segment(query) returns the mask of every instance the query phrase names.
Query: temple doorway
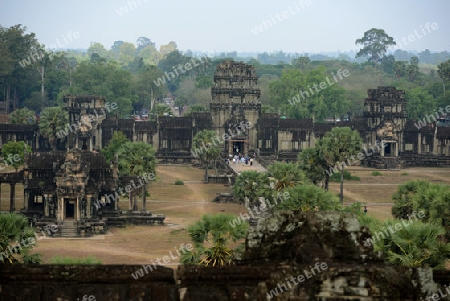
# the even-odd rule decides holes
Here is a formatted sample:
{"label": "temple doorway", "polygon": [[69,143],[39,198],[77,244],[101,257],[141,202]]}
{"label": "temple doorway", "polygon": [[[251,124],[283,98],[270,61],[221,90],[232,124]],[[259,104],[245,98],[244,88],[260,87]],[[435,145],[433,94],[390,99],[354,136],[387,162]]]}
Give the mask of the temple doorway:
{"label": "temple doorway", "polygon": [[77,200],[75,199],[65,199],[65,218],[68,219],[75,219],[76,217],[76,210]]}

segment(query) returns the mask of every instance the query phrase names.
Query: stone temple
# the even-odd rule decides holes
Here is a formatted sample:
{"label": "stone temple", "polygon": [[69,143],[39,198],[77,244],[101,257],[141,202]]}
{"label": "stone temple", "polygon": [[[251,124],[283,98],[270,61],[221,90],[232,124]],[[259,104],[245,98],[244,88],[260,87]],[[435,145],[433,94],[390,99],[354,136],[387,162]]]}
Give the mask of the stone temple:
{"label": "stone temple", "polygon": [[[131,141],[142,141],[155,147],[158,162],[175,163],[191,162],[196,159],[192,154],[192,141],[197,132],[206,129],[214,130],[220,138],[224,133],[236,133],[236,128],[243,122],[252,124],[250,128],[233,135],[223,143],[224,156],[237,152],[245,154],[254,153],[264,162],[284,161],[288,162],[296,160],[299,153],[305,148],[314,147],[315,142],[334,127],[348,126],[358,131],[367,147],[375,145],[376,141],[384,140],[387,144],[380,152],[367,157],[361,162],[364,166],[393,169],[417,166],[450,166],[450,124],[445,123],[445,118],[420,125],[415,121],[407,118],[405,92],[394,87],[380,87],[368,90],[368,95],[364,102],[364,116],[351,117],[348,121],[333,123],[317,123],[310,119],[285,119],[276,114],[261,114],[260,90],[257,85],[258,80],[254,67],[241,62],[225,61],[217,65],[211,94],[210,113],[195,113],[190,117],[177,117],[161,116],[155,121],[139,121],[132,119],[119,119],[116,114],[107,112],[111,105],[101,96],[65,95],[64,100],[70,119],[70,125],[79,124],[77,128],[67,127],[66,132],[56,137],[56,151],[51,151],[50,142],[40,134],[37,125],[0,124],[0,147],[9,141],[26,141],[32,149],[21,172],[17,173],[0,174],[0,183],[11,184],[10,210],[20,210],[34,219],[37,224],[42,223],[72,221],[78,234],[100,231],[108,226],[136,220],[142,223],[162,222],[164,217],[153,215],[145,209],[145,193],[141,210],[136,207],[136,195],[129,197],[129,203],[119,210],[117,200],[107,197],[117,191],[118,187],[132,180],[118,177],[117,162],[109,162],[97,151],[107,145],[115,131],[122,131]],[[23,203],[14,201],[15,183],[24,183],[25,191]],[[94,120],[86,121],[88,115],[95,115]]]}

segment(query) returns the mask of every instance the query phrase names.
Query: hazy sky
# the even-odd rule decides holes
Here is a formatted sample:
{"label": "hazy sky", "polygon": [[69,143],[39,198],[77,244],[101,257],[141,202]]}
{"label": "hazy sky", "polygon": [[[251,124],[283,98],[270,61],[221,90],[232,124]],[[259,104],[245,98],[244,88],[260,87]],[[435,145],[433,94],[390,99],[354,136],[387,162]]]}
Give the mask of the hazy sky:
{"label": "hazy sky", "polygon": [[[189,49],[213,52],[228,51],[245,51],[268,52],[281,50],[285,52],[317,52],[357,50],[355,40],[363,36],[364,32],[372,28],[381,28],[401,43],[399,48],[409,50],[450,51],[450,0],[299,0],[293,1],[241,0],[216,1],[212,0],[33,0],[0,0],[0,25],[6,28],[19,23],[27,26],[28,31],[36,33],[38,40],[48,48],[53,43],[59,48],[88,48],[91,42],[96,41],[102,43],[108,50],[116,39],[134,43],[139,36],[146,36],[156,43],[156,47],[174,40],[182,51]],[[69,41],[68,32],[78,32],[79,36]],[[436,24],[432,27],[425,28],[427,22]],[[255,34],[257,25],[263,30]],[[404,36],[406,43],[400,42]]]}

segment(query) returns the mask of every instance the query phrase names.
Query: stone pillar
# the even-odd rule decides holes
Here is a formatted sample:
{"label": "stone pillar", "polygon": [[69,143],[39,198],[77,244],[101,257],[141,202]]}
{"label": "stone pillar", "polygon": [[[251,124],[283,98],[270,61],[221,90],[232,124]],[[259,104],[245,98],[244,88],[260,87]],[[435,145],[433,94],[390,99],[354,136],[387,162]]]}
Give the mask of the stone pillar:
{"label": "stone pillar", "polygon": [[24,201],[23,206],[24,210],[28,210],[29,194],[28,190],[24,190]]}
{"label": "stone pillar", "polygon": [[10,183],[10,211],[12,214],[15,210],[15,183]]}
{"label": "stone pillar", "polygon": [[81,217],[81,213],[82,199],[81,199],[78,197],[77,196],[75,210],[77,211],[75,211],[76,216],[76,220],[79,221],[80,221]]}
{"label": "stone pillar", "polygon": [[420,156],[421,152],[421,133],[418,133],[418,148],[417,152]]}
{"label": "stone pillar", "polygon": [[49,213],[50,209],[49,211],[50,202],[48,198],[44,196],[42,196],[44,199],[44,216],[48,217],[51,214]]}
{"label": "stone pillar", "polygon": [[98,149],[102,149],[103,148],[102,133],[102,128],[100,125],[98,129],[97,142],[97,147]]}
{"label": "stone pillar", "polygon": [[58,200],[58,204],[57,213],[56,215],[58,220],[61,221],[65,220],[64,219],[64,212],[65,208],[64,199],[65,198],[61,197]]}
{"label": "stone pillar", "polygon": [[396,143],[392,145],[395,147],[395,152],[394,153],[395,157],[398,157],[398,153],[399,149],[398,143]]}

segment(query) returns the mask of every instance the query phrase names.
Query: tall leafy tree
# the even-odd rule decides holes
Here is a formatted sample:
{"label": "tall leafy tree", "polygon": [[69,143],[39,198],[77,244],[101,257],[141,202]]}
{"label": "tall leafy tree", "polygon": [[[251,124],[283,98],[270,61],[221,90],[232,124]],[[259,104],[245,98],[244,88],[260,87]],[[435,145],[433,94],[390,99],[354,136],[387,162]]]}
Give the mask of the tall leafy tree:
{"label": "tall leafy tree", "polygon": [[23,165],[24,161],[25,152],[30,153],[32,148],[23,141],[19,141],[15,142],[13,141],[9,141],[9,142],[3,145],[2,152],[1,151],[2,155],[3,158],[8,160],[15,169],[17,173],[17,171],[20,166]]}
{"label": "tall leafy tree", "polygon": [[[327,132],[323,138],[319,142],[319,147],[325,159],[329,166],[333,166],[339,162],[344,162],[352,157],[356,157],[361,148],[362,140],[358,131],[347,127],[334,127],[331,131]],[[343,180],[345,164],[340,164],[339,166],[341,178],[340,185],[340,202],[343,203]]]}
{"label": "tall leafy tree", "polygon": [[9,115],[9,122],[12,124],[33,124],[37,121],[36,120],[35,112],[30,110],[27,108],[22,108],[14,111]]}
{"label": "tall leafy tree", "polygon": [[415,87],[406,91],[407,105],[408,118],[415,119],[420,119],[424,117],[428,114],[433,113],[430,111],[432,108],[436,108],[436,99],[424,89],[420,87]]}
{"label": "tall leafy tree", "polygon": [[450,81],[450,60],[448,60],[438,65],[438,74],[442,80],[443,82],[444,98],[446,94],[446,85],[445,87],[446,82]]}
{"label": "tall leafy tree", "polygon": [[106,147],[104,147],[101,151],[106,158],[109,162],[113,160],[115,154],[117,154],[119,150],[125,143],[130,142],[132,142],[122,133],[124,132],[117,131],[113,133],[113,136]]}
{"label": "tall leafy tree", "polygon": [[248,226],[246,222],[236,223],[241,217],[227,214],[218,214],[214,215],[204,215],[201,220],[193,224],[188,227],[188,232],[195,245],[195,250],[184,252],[181,257],[181,262],[185,264],[194,264],[208,266],[223,266],[230,265],[236,257],[236,253],[238,253],[240,249],[233,249],[232,244],[234,245],[241,239],[245,237]]}
{"label": "tall leafy tree", "polygon": [[364,33],[363,37],[355,41],[355,45],[362,45],[364,48],[360,49],[356,55],[356,58],[368,56],[369,58],[369,62],[371,62],[375,65],[378,64],[385,55],[389,46],[397,45],[393,38],[386,34],[383,29],[372,28]]}
{"label": "tall leafy tree", "polygon": [[133,107],[131,106],[133,98],[130,93],[132,77],[129,71],[121,69],[119,65],[113,61],[107,62],[100,60],[92,63],[87,61],[81,63],[77,66],[76,71],[72,74],[73,82],[71,86],[64,90],[64,94],[77,94],[98,95],[105,96],[109,102],[116,102],[118,106],[118,112],[121,117],[129,117]]}
{"label": "tall leafy tree", "polygon": [[155,107],[156,99],[161,98],[165,91],[167,91],[165,86],[160,84],[158,80],[160,78],[164,78],[164,75],[158,67],[150,65],[147,65],[135,75],[133,83],[133,91],[137,98],[133,104],[134,111],[140,111],[143,107],[151,110]]}
{"label": "tall leafy tree", "polygon": [[65,110],[60,107],[48,107],[43,110],[38,123],[39,130],[43,137],[47,138],[53,150],[56,150],[57,133],[65,128],[69,121],[69,116],[66,110]]}

